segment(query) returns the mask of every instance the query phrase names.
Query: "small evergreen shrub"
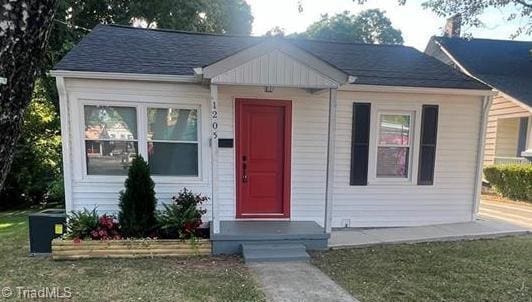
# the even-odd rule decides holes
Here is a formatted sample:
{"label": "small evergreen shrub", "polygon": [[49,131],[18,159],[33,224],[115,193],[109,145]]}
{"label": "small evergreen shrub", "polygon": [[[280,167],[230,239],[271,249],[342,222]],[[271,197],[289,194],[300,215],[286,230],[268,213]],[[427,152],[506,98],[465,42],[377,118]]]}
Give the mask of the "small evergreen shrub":
{"label": "small evergreen shrub", "polygon": [[120,192],[119,213],[119,221],[123,237],[140,238],[146,237],[154,231],[157,221],[155,215],[156,205],[157,201],[155,197],[154,183],[150,176],[149,164],[139,155],[133,160],[128,172],[128,176],[125,182],[125,190]]}
{"label": "small evergreen shrub", "polygon": [[164,205],[164,209],[158,212],[159,234],[162,238],[186,238],[195,237],[197,229],[202,223],[201,217],[206,213],[206,210],[201,208],[201,204],[209,199],[201,194],[195,194],[185,188],[172,198],[172,203]]}
{"label": "small evergreen shrub", "polygon": [[532,164],[505,164],[503,165],[493,165],[484,168],[484,173],[486,180],[488,180],[498,194],[511,199],[532,201]]}

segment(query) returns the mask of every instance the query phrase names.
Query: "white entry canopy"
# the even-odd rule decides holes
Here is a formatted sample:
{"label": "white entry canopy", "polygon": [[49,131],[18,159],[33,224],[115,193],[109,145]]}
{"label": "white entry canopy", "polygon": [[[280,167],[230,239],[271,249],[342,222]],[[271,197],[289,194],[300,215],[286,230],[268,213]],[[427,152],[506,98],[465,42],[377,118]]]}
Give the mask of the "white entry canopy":
{"label": "white entry canopy", "polygon": [[212,84],[225,84],[306,88],[318,89],[336,88],[345,83],[350,79],[349,75],[303,50],[282,39],[272,38],[252,47],[246,49],[203,68],[195,69],[196,73],[201,74],[204,79],[210,79]]}

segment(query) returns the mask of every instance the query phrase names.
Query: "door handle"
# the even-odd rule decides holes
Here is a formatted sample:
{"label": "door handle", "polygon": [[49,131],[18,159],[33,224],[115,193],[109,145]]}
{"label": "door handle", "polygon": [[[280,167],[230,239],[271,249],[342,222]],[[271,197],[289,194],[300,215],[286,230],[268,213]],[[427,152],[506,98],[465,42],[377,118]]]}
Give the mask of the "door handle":
{"label": "door handle", "polygon": [[242,173],[242,181],[243,183],[247,183],[248,179],[247,173],[247,169],[246,156],[243,156]]}

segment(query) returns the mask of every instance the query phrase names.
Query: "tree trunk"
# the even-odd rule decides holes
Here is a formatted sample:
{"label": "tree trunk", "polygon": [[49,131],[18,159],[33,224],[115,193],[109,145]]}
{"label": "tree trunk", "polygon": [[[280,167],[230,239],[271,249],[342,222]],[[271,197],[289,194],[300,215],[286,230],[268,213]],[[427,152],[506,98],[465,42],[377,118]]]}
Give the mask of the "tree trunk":
{"label": "tree trunk", "polygon": [[5,78],[8,82],[4,84],[0,83],[0,190],[2,189],[14,155],[17,141],[20,135],[24,113],[31,100],[35,78],[41,73],[49,34],[58,0],[0,0],[0,78]]}

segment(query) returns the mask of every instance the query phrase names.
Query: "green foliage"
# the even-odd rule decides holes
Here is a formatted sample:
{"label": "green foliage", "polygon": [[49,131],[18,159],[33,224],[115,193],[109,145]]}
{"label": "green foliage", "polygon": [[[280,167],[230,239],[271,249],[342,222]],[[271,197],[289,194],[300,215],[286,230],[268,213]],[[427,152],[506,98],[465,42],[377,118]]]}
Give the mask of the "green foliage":
{"label": "green foliage", "polygon": [[350,14],[348,11],[330,16],[326,14],[322,16],[320,20],[310,25],[305,32],[295,36],[307,38],[339,41],[386,44],[402,44],[403,42],[401,31],[393,27],[390,20],[385,16],[384,12],[377,9],[371,9],[364,11],[357,15]]}
{"label": "green foliage", "polygon": [[484,27],[485,25],[479,18],[487,9],[492,8],[498,9],[498,13],[505,17],[506,21],[522,21],[515,23],[519,24],[512,36],[514,38],[522,34],[528,35],[532,35],[532,2],[519,0],[437,0],[429,0],[422,3],[422,6],[426,9],[430,9],[438,15],[444,17],[460,14],[464,25],[470,25],[476,27]]}
{"label": "green foliage", "polygon": [[99,218],[95,208],[91,211],[85,209],[81,211],[75,211],[68,215],[67,231],[66,236],[67,238],[72,239],[78,238],[79,239],[86,239],[91,237],[91,232],[97,228],[99,224]]}
{"label": "green foliage", "polygon": [[[250,34],[253,19],[250,7],[244,0],[127,0],[60,0],[51,32],[44,70],[49,70],[88,33],[98,24],[143,24],[153,27],[197,31],[239,34]],[[0,209],[23,207],[44,202],[62,202],[64,198],[62,190],[61,167],[61,150],[58,96],[54,79],[42,73],[35,86],[32,102],[26,112],[22,136],[19,141],[10,173],[0,194]]]}
{"label": "green foliage", "polygon": [[62,189],[57,183],[61,183],[61,138],[59,132],[60,119],[55,107],[46,97],[45,89],[41,81],[37,81],[35,87],[32,101],[25,113],[22,129],[22,135],[17,144],[15,155],[10,171],[4,184],[4,188],[0,193],[0,208],[19,208],[30,205],[48,202],[63,202]]}
{"label": "green foliage", "polygon": [[172,199],[172,204],[164,204],[164,210],[158,212],[157,218],[160,229],[160,235],[165,238],[187,238],[195,235],[196,230],[202,223],[201,217],[206,213],[206,210],[201,208],[202,203],[208,200],[208,198],[199,194],[195,194],[185,188],[176,195]]}
{"label": "green foliage", "polygon": [[128,176],[125,182],[125,190],[120,192],[120,203],[119,222],[121,226],[124,237],[131,237],[140,238],[145,237],[151,234],[155,228],[157,221],[156,222],[155,212],[157,201],[155,197],[154,183],[150,176],[149,164],[139,155],[133,160],[128,172]]}
{"label": "green foliage", "polygon": [[532,201],[532,164],[506,164],[502,165],[497,165],[489,166],[484,168],[484,174],[486,178],[498,193],[507,198]]}
{"label": "green foliage", "polygon": [[[479,17],[488,9],[493,7],[499,11],[496,11],[508,21],[519,21],[515,32],[511,35],[511,39],[523,34],[528,35],[532,35],[532,18],[530,18],[532,11],[532,2],[524,0],[426,0],[421,4],[424,9],[429,9],[441,17],[449,17],[457,14],[461,15],[463,25],[469,25],[475,27],[486,27]],[[352,0],[360,4],[365,4],[369,0]],[[397,0],[398,5],[404,5],[408,0]]]}

